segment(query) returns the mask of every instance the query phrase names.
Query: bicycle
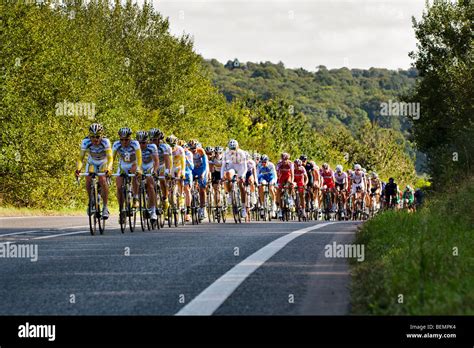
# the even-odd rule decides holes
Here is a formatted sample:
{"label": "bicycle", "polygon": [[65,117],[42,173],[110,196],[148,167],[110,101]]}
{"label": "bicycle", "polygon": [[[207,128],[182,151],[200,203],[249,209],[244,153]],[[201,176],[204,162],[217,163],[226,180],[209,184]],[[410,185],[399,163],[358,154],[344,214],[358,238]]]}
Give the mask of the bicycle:
{"label": "bicycle", "polygon": [[181,224],[184,225],[184,210],[179,206],[180,202],[181,195],[179,192],[177,184],[177,180],[184,180],[182,179],[177,179],[174,177],[169,178],[167,183],[168,185],[168,191],[169,199],[168,197],[169,204],[167,213],[168,219],[168,226],[170,227],[174,224],[175,227],[177,227],[179,222],[178,221],[178,213],[181,218]]}
{"label": "bicycle", "polygon": [[257,220],[258,218],[258,210],[256,215],[255,213],[254,206],[252,203],[252,196],[251,187],[250,183],[245,183],[246,204],[246,208],[247,212],[246,222],[250,222],[251,220],[251,216],[254,215],[254,220]]}
{"label": "bicycle", "polygon": [[370,195],[370,204],[369,213],[369,217],[373,217],[377,214],[378,210],[377,205],[377,195],[375,192],[371,192]]}
{"label": "bicycle", "polygon": [[345,213],[344,200],[343,200],[346,190],[337,190],[336,193],[336,204],[337,210],[336,215],[336,219],[339,221],[345,220]]}
{"label": "bicycle", "polygon": [[164,176],[154,176],[154,186],[156,198],[156,208],[157,220],[156,225],[158,230],[164,227],[164,223],[165,225],[163,214],[164,214],[162,194],[161,187],[159,181],[160,179],[164,179]]}
{"label": "bicycle", "polygon": [[242,205],[240,197],[240,189],[238,185],[237,184],[237,178],[236,180],[237,175],[234,175],[230,182],[231,186],[231,192],[230,190],[232,211],[235,223],[241,223],[241,217]]}
{"label": "bicycle", "polygon": [[305,209],[302,208],[301,205],[299,191],[298,193],[299,187],[297,187],[296,190],[295,198],[295,202],[297,213],[298,220],[299,222],[303,221],[307,221],[307,217],[304,214]]}
{"label": "bicycle", "polygon": [[291,197],[289,190],[291,190],[291,184],[287,183],[284,184],[282,188],[281,195],[281,210],[282,216],[281,220],[284,221],[289,221],[290,219],[291,211],[290,213],[291,205]]}
{"label": "bicycle", "polygon": [[263,191],[264,189],[263,196],[263,203],[260,209],[263,210],[263,221],[271,221],[272,217],[272,205],[271,198],[269,190],[269,186],[271,186],[266,182],[264,182],[259,185],[263,186]]}
{"label": "bicycle", "polygon": [[213,218],[215,221],[216,219],[219,224],[221,221],[224,223],[226,222],[227,202],[227,195],[225,192],[224,188],[220,182],[217,187],[217,190],[214,190],[217,201],[217,205],[214,207],[213,212],[214,215]]}
{"label": "bicycle", "polygon": [[206,206],[208,215],[208,219],[210,223],[215,221],[216,216],[213,205],[214,198],[215,192],[214,194],[214,189],[211,182],[208,182],[206,189],[207,202]]}
{"label": "bicycle", "polygon": [[193,184],[191,188],[191,217],[192,223],[193,225],[198,224],[201,222],[199,216],[200,201],[199,188],[198,176],[194,176]]}
{"label": "bicycle", "polygon": [[79,185],[80,176],[90,176],[91,178],[89,199],[88,206],[89,226],[91,235],[95,235],[98,225],[101,236],[105,230],[105,220],[102,216],[103,204],[101,194],[101,187],[97,179],[98,176],[106,176],[106,173],[80,173],[76,180]]}
{"label": "bicycle", "polygon": [[147,177],[151,177],[153,174],[142,174],[141,177],[139,191],[139,203],[140,223],[142,231],[145,231],[145,227],[149,231],[154,229],[157,224],[157,221],[152,221],[150,218],[150,210],[148,202],[148,195],[146,185],[146,181]]}
{"label": "bicycle", "polygon": [[324,218],[326,221],[331,220],[331,212],[332,196],[331,198],[332,193],[328,190],[330,189],[324,189],[323,192],[323,210]]}
{"label": "bicycle", "polygon": [[355,202],[355,207],[353,211],[353,220],[362,220],[362,216],[364,209],[364,201],[362,198],[361,191],[362,191],[360,187],[357,187],[356,191]]}
{"label": "bicycle", "polygon": [[123,196],[123,201],[119,208],[120,216],[120,224],[121,232],[124,233],[126,228],[128,218],[130,232],[134,232],[136,225],[136,209],[132,207],[133,195],[131,178],[135,177],[136,174],[122,173],[120,174],[113,174],[113,176],[119,176],[123,178],[123,182],[121,188]]}
{"label": "bicycle", "polygon": [[317,214],[315,214],[315,203],[313,189],[311,186],[306,185],[305,190],[305,198],[306,206],[305,211],[306,209],[307,220],[311,221],[312,219],[317,220]]}

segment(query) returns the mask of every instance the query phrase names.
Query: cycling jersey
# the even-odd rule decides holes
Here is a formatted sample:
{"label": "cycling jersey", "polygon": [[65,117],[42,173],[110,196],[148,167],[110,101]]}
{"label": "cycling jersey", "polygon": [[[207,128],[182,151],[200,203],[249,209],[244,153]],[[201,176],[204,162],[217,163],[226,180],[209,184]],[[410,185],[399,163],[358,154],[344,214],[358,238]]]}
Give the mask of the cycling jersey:
{"label": "cycling jersey", "polygon": [[341,172],[340,175],[338,172],[334,172],[334,177],[336,189],[343,190],[344,190],[347,182],[347,175],[345,172]]}
{"label": "cycling jersey", "polygon": [[[247,166],[246,181],[247,185],[248,183],[248,179],[252,176],[254,175],[254,171],[253,171],[256,167],[256,165],[255,161],[251,159],[247,159]],[[255,176],[254,178],[255,182],[257,178]]]}
{"label": "cycling jersey", "polygon": [[357,172],[353,172],[351,176],[352,185],[351,188],[351,193],[354,194],[355,194],[358,188],[362,189],[364,192],[366,189],[366,185],[362,185],[365,181],[365,175],[362,171],[358,176],[356,173]]}
{"label": "cycling jersey", "polygon": [[387,183],[385,186],[385,196],[392,196],[397,195],[398,191],[398,187],[397,184],[393,183]]}
{"label": "cycling jersey", "polygon": [[158,145],[158,158],[160,162],[160,175],[164,175],[165,169],[166,168],[165,157],[166,155],[170,156],[171,163],[173,163],[173,160],[171,152],[171,146],[168,146],[170,145],[164,143],[160,143],[160,145]]}
{"label": "cycling jersey", "polygon": [[76,169],[80,171],[83,165],[83,160],[86,154],[88,155],[87,160],[86,172],[104,172],[105,170],[112,171],[113,163],[113,156],[110,142],[108,138],[103,137],[98,145],[94,145],[89,137],[87,137],[82,140],[80,154],[76,164]]}
{"label": "cycling jersey", "polygon": [[151,143],[149,145],[148,143],[146,147],[143,151],[142,149],[142,161],[143,165],[145,165],[153,162],[153,156],[158,154],[158,150],[156,145]]}
{"label": "cycling jersey", "polygon": [[212,157],[212,159],[209,159],[209,164],[212,164],[213,166],[213,172],[218,172],[220,173],[223,161],[223,157],[222,154],[219,158],[216,156]]}
{"label": "cycling jersey", "polygon": [[409,203],[413,203],[414,201],[414,192],[411,190],[405,190],[403,194],[403,199],[407,199]]}
{"label": "cycling jersey", "polygon": [[192,153],[193,155],[193,161],[194,167],[192,171],[192,175],[200,177],[198,181],[201,188],[205,188],[207,183],[207,177],[206,173],[208,165],[208,161],[207,156],[205,153],[204,149],[198,147],[194,153]]}
{"label": "cycling jersey", "polygon": [[378,191],[376,190],[381,188],[381,182],[379,178],[375,179],[371,178],[370,180],[371,184],[371,192],[376,193],[374,192]]}
{"label": "cycling jersey", "polygon": [[244,177],[247,172],[247,157],[244,151],[240,149],[235,150],[226,150],[223,157],[223,164],[221,168],[221,176],[223,177],[225,172],[232,170],[236,172],[239,177]]}
{"label": "cycling jersey", "polygon": [[334,175],[335,182],[340,185],[344,185],[346,183],[347,179],[347,174],[345,172],[341,172],[340,174],[336,172]]}
{"label": "cycling jersey", "polygon": [[158,154],[158,150],[156,145],[152,143],[148,143],[143,151],[142,149],[142,165],[143,173],[152,173],[155,164],[153,158]]}
{"label": "cycling jersey", "polygon": [[299,187],[303,187],[304,185],[304,178],[307,173],[305,168],[302,164],[301,166],[295,166],[294,169],[294,180],[298,188]]}
{"label": "cycling jersey", "polygon": [[323,186],[325,186],[328,188],[334,188],[335,186],[334,177],[334,173],[331,169],[327,170],[321,169],[320,172],[321,177],[322,175],[323,181]]}
{"label": "cycling jersey", "polygon": [[209,160],[209,164],[212,165],[211,180],[213,184],[217,184],[220,182],[221,178],[221,171],[223,159],[222,155],[218,156],[219,155],[215,155]]}
{"label": "cycling jersey", "polygon": [[314,169],[314,165],[313,163],[308,161],[304,166],[306,170],[308,178],[308,185],[312,186],[314,182],[314,177],[313,173]]}
{"label": "cycling jersey", "polygon": [[257,166],[257,174],[258,182],[260,183],[265,180],[266,182],[270,184],[274,184],[276,182],[276,178],[277,178],[275,166],[272,162],[268,161],[265,166],[261,163],[260,162]]}
{"label": "cycling jersey", "polygon": [[177,145],[172,148],[172,155],[173,173],[176,174],[180,171],[182,176],[183,175],[186,168],[186,158],[184,149],[181,146]]}
{"label": "cycling jersey", "polygon": [[142,158],[141,149],[139,143],[135,140],[131,140],[128,146],[122,146],[120,139],[114,143],[112,148],[113,152],[114,159],[117,153],[118,153],[120,159],[119,161],[118,174],[120,174],[122,170],[128,172],[135,162],[140,169],[142,165]]}
{"label": "cycling jersey", "polygon": [[278,180],[278,181],[280,188],[287,182],[291,179],[292,174],[294,174],[294,163],[289,160],[285,160],[285,161],[280,160],[277,164],[276,169],[279,175]]}
{"label": "cycling jersey", "polygon": [[192,185],[193,180],[192,173],[193,168],[194,170],[193,154],[187,149],[185,149],[185,164],[186,162],[185,177],[184,184],[187,185]]}

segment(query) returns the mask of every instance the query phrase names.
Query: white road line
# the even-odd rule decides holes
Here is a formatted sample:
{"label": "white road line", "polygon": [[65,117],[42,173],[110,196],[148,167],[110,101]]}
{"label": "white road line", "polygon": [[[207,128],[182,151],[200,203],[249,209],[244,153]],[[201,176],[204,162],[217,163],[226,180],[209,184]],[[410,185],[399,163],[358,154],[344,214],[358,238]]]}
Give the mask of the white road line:
{"label": "white road line", "polygon": [[44,232],[55,231],[65,230],[74,229],[78,229],[82,228],[89,227],[89,225],[85,225],[81,226],[77,226],[67,227],[59,229],[43,228],[44,229],[32,230],[24,231],[12,233],[0,234],[0,238],[6,236],[16,235],[30,233]]}
{"label": "white road line", "polygon": [[315,230],[338,222],[328,222],[297,230],[283,236],[273,241],[260,249],[235,266],[219,278],[179,311],[176,316],[186,315],[212,315],[217,309],[237,288],[242,282],[269,259],[294,239],[310,231]]}
{"label": "white road line", "polygon": [[59,237],[61,236],[70,235],[86,233],[90,233],[90,231],[77,231],[79,232],[74,232],[58,234],[44,236],[32,238],[34,240],[46,239]]}

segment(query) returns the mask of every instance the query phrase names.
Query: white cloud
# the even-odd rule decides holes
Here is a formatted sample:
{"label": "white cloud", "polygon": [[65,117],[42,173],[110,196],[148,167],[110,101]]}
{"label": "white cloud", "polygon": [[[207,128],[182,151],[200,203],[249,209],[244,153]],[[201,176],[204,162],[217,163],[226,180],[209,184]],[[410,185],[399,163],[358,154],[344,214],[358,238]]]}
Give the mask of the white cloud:
{"label": "white cloud", "polygon": [[287,67],[302,67],[311,71],[318,65],[325,65],[330,68],[343,66],[348,63],[351,68],[383,67],[393,69],[410,67],[408,52],[415,49],[416,42],[411,24],[411,16],[420,18],[425,4],[424,0],[314,0],[310,1],[256,0],[154,0],[154,7],[165,17],[169,17],[171,32],[175,35],[189,33],[194,38],[195,50],[206,58],[215,58],[222,62],[235,57],[242,61],[283,61]]}

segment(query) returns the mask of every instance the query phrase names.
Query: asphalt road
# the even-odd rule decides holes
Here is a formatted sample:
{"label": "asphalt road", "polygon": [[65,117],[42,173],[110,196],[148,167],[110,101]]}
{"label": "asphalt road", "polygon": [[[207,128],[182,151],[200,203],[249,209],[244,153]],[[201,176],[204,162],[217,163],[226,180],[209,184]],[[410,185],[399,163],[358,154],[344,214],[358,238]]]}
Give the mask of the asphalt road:
{"label": "asphalt road", "polygon": [[0,315],[241,315],[347,315],[350,309],[349,292],[350,276],[347,258],[325,258],[324,248],[328,243],[349,244],[353,241],[357,223],[291,222],[252,223],[200,224],[149,232],[121,233],[115,218],[111,217],[105,235],[90,236],[86,217],[27,217],[23,218],[0,218],[0,243],[10,242],[4,249],[25,244],[37,249],[37,262],[28,258],[0,257]]}

